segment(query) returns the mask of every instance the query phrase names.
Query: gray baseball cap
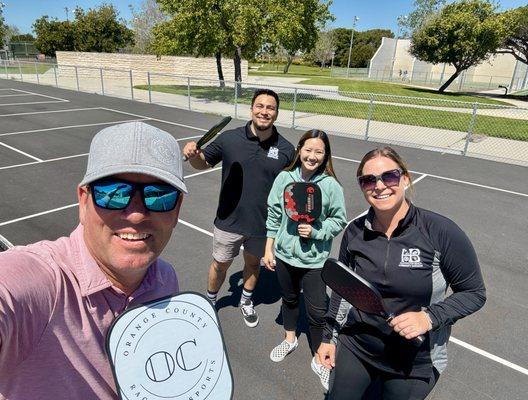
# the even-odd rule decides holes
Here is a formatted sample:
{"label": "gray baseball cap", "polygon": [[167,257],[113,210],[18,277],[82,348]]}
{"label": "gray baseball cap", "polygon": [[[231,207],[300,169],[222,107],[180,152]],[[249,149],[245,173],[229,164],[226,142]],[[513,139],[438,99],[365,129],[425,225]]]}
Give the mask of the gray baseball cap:
{"label": "gray baseball cap", "polygon": [[167,132],[142,122],[132,122],[111,126],[102,130],[96,134],[91,142],[86,173],[79,186],[84,186],[98,179],[121,173],[136,173],[149,175],[170,184],[187,194],[187,189],[184,181],[181,154],[178,142]]}

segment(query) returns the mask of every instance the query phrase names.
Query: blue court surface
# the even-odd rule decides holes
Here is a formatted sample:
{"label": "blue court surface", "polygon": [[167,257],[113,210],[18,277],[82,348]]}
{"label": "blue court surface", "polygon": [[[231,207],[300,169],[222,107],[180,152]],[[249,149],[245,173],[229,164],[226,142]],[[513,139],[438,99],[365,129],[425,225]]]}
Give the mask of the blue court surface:
{"label": "blue court surface", "polygon": [[[398,151],[407,159],[415,180],[414,204],[450,217],[468,234],[477,251],[488,290],[488,299],[484,308],[476,314],[458,322],[454,327],[449,348],[449,365],[429,399],[486,399],[519,400],[528,398],[528,348],[526,341],[528,322],[528,250],[527,229],[528,203],[528,169],[524,167],[397,146]],[[78,223],[76,188],[84,173],[90,141],[99,129],[121,122],[141,120],[170,132],[181,144],[199,137],[220,119],[218,115],[203,114],[150,104],[0,79],[0,234],[16,245],[68,235]],[[228,276],[219,296],[219,314],[235,382],[235,399],[324,399],[323,390],[310,368],[311,357],[306,337],[306,322],[300,328],[300,347],[280,364],[273,363],[269,358],[270,350],[282,340],[278,283],[273,272],[263,271],[254,296],[261,322],[255,329],[247,328],[236,305],[240,296],[242,260],[239,256],[228,272]],[[178,225],[163,255],[176,268],[182,290],[204,292],[211,256],[213,223],[219,193],[221,168],[198,172],[185,164],[185,173],[189,194],[184,200]],[[367,206],[354,180],[359,158],[377,144],[339,136],[331,136],[335,170],[345,190],[348,220],[352,220],[366,210]],[[279,127],[280,131],[294,144],[302,132]],[[245,120],[232,120],[227,128],[243,125]],[[339,246],[340,236],[334,243],[334,256]]]}

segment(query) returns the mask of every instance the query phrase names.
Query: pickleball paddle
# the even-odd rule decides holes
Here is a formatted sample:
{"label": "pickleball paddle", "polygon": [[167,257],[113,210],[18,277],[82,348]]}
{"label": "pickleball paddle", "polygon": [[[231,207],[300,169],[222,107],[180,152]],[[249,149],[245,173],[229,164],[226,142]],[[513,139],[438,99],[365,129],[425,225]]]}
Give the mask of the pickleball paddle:
{"label": "pickleball paddle", "polygon": [[[197,144],[196,144],[198,149],[199,149],[211,140],[230,122],[232,118],[230,116],[226,116],[228,117],[225,117],[219,122],[211,128],[198,140]],[[187,162],[187,157],[184,156],[183,160]]]}
{"label": "pickleball paddle", "polygon": [[[380,292],[370,283],[342,263],[330,257],[325,263],[322,272],[322,279],[329,287],[358,310],[371,314],[378,315],[385,319],[389,323],[396,315],[387,312]],[[410,339],[414,345],[420,346],[425,339],[423,335]]]}
{"label": "pickleball paddle", "polygon": [[[284,198],[284,208],[287,216],[298,224],[303,223],[311,224],[321,215],[322,205],[321,192],[319,187],[317,184],[310,182],[291,182],[285,187],[283,196]],[[304,244],[307,242],[307,238],[301,238]]]}

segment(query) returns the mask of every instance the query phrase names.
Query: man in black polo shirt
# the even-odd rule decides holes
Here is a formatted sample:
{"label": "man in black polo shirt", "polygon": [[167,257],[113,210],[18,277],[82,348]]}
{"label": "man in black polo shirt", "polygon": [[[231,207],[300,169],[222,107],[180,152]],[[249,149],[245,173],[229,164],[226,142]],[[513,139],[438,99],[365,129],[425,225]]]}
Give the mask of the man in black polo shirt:
{"label": "man in black polo shirt", "polygon": [[254,94],[251,104],[251,120],[243,127],[224,132],[203,150],[197,149],[196,142],[188,142],[182,151],[193,167],[200,170],[210,168],[222,160],[222,184],[216,218],[214,223],[213,258],[208,277],[207,297],[215,304],[219,290],[225,279],[227,270],[239,252],[241,245],[244,245],[243,289],[240,306],[246,325],[254,328],[258,323],[258,318],[251,299],[260,271],[260,260],[264,253],[266,237],[267,196],[275,178],[282,170],[292,162],[294,155],[294,147],[278,133],[273,124],[278,115],[279,101],[278,95],[274,91],[266,89],[258,89]]}

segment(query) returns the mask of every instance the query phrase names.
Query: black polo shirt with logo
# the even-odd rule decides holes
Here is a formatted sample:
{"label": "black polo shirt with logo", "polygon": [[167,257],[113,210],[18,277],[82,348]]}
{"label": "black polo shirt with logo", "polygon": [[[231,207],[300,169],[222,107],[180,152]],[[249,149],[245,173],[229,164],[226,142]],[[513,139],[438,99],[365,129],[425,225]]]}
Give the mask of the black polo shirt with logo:
{"label": "black polo shirt with logo", "polygon": [[208,164],[213,166],[222,160],[222,183],[215,223],[216,227],[225,231],[255,237],[266,237],[267,198],[274,180],[279,173],[292,162],[295,152],[293,145],[279,134],[274,126],[271,137],[261,142],[258,137],[253,134],[250,128],[251,120],[245,126],[224,132],[202,151]]}

